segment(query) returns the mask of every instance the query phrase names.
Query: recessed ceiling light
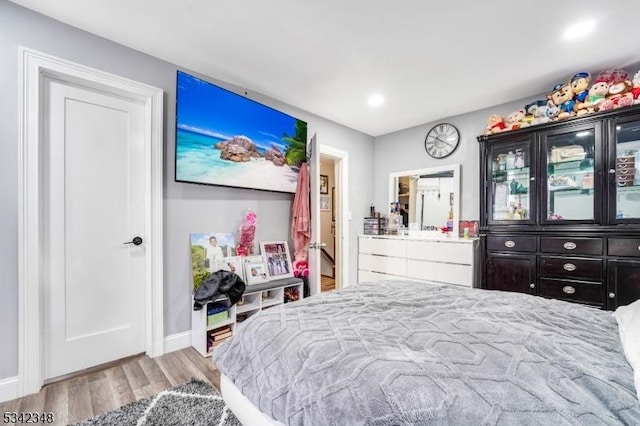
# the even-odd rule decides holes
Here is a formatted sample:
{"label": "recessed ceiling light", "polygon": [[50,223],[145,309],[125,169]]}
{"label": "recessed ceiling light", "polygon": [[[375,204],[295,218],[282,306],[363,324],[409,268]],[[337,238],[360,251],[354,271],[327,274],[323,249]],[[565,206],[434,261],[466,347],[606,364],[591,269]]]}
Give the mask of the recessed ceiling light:
{"label": "recessed ceiling light", "polygon": [[385,100],[385,99],[382,95],[378,94],[373,94],[375,95],[370,96],[368,100],[368,102],[369,106],[374,107],[379,107],[384,104]]}
{"label": "recessed ceiling light", "polygon": [[566,40],[573,40],[584,36],[591,32],[595,29],[596,24],[595,20],[586,20],[573,25],[567,28],[562,36]]}

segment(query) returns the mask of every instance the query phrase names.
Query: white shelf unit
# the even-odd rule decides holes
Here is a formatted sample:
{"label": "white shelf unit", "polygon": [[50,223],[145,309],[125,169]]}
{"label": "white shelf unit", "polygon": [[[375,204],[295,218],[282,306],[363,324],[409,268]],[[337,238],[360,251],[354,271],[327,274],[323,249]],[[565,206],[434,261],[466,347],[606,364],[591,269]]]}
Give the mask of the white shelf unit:
{"label": "white shelf unit", "polygon": [[240,302],[228,309],[229,318],[212,326],[207,326],[207,307],[211,303],[229,302],[225,296],[210,302],[198,311],[192,311],[192,345],[202,356],[209,357],[211,353],[207,347],[207,337],[210,332],[229,326],[233,335],[241,322],[262,310],[285,303],[285,289],[293,287],[297,289],[300,301],[304,295],[303,281],[299,279],[289,279],[275,280],[260,284],[247,286]]}
{"label": "white shelf unit", "polygon": [[447,237],[440,238],[397,236],[372,236],[366,235],[359,238],[358,282],[367,282],[394,279],[440,282],[470,287],[476,287],[478,283],[478,240]]}

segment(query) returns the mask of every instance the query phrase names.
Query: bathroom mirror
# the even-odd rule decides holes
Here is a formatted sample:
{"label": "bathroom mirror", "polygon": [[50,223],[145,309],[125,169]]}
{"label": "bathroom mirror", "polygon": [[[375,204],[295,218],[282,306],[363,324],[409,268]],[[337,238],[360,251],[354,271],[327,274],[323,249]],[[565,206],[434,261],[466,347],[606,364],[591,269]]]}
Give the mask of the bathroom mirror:
{"label": "bathroom mirror", "polygon": [[452,226],[452,235],[457,237],[460,217],[460,164],[448,165],[389,173],[389,209],[391,210],[393,203],[399,203],[404,227],[408,230],[410,235],[434,235],[441,234],[440,229],[450,221]]}

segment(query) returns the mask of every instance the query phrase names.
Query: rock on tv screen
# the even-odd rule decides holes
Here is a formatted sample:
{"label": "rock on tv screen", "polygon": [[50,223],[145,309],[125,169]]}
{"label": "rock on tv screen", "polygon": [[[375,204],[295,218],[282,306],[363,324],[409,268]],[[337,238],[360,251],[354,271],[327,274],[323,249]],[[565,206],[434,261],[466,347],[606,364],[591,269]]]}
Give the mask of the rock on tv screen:
{"label": "rock on tv screen", "polygon": [[175,181],[182,182],[264,190],[291,193],[295,192],[300,166],[306,159],[307,124],[303,121],[247,98],[185,73],[178,71],[177,75]]}

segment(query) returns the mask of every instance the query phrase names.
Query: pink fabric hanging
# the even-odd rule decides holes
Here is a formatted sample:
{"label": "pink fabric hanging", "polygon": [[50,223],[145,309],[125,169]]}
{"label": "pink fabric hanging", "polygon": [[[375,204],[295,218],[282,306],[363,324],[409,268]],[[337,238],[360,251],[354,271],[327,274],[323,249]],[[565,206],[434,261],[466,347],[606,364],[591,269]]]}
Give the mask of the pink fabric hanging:
{"label": "pink fabric hanging", "polygon": [[291,234],[294,245],[294,256],[295,260],[307,260],[308,245],[311,237],[309,197],[310,193],[309,176],[309,169],[308,164],[303,163],[300,168],[294,200],[292,208],[292,217]]}

